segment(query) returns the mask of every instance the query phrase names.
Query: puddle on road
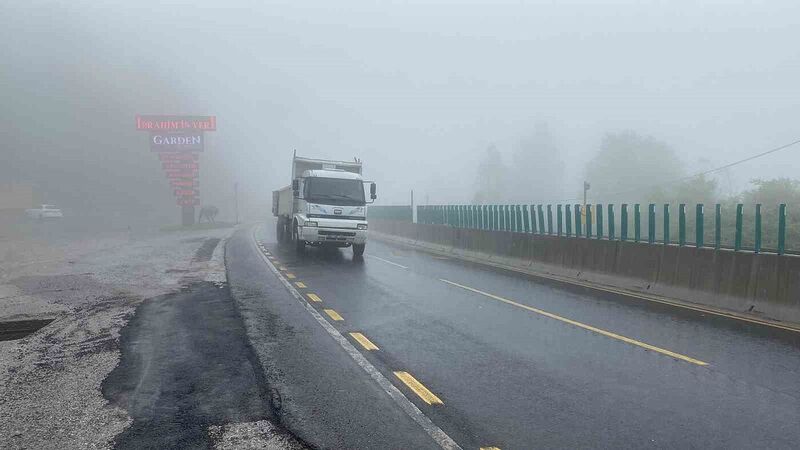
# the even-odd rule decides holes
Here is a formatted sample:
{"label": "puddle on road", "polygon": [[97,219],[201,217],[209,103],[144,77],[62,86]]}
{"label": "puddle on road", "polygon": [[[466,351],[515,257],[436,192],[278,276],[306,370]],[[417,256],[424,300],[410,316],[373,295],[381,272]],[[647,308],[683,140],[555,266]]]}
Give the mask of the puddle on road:
{"label": "puddle on road", "polygon": [[44,327],[53,321],[55,319],[42,319],[38,320],[24,320],[0,322],[0,341],[7,341],[20,339],[24,338]]}

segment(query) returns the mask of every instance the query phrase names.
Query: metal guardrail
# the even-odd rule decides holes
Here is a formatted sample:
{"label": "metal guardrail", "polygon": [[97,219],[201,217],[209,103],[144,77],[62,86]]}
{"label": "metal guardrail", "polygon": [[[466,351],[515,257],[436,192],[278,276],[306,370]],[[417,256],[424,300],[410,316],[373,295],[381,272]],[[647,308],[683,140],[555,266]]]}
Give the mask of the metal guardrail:
{"label": "metal guardrail", "polygon": [[[687,204],[679,204],[677,221],[672,214],[670,204],[663,204],[661,211],[662,218],[660,234],[656,231],[657,217],[656,203],[647,204],[646,235],[642,235],[642,213],[640,204],[633,204],[633,237],[629,233],[630,204],[621,204],[619,221],[616,217],[615,204],[555,205],[555,212],[552,204],[520,205],[425,205],[417,207],[417,223],[446,225],[464,228],[508,231],[559,236],[641,242],[652,244],[705,247],[707,237],[715,249],[727,248],[736,251],[770,252],[780,254],[800,254],[800,252],[786,252],[786,204],[780,204],[778,208],[777,247],[772,249],[762,248],[762,219],[761,204],[755,204],[752,247],[743,245],[744,220],[744,204],[736,204],[733,245],[726,245],[723,241],[723,222],[722,205],[716,204],[714,210],[714,228],[707,231],[704,204],[696,204],[694,210],[693,241],[687,240]],[[377,218],[411,221],[411,207],[376,207],[372,206],[369,213]],[[673,227],[677,227],[678,237],[677,242],[671,239]],[[375,208],[398,208],[390,210],[376,212]],[[619,236],[616,228],[619,223]]]}

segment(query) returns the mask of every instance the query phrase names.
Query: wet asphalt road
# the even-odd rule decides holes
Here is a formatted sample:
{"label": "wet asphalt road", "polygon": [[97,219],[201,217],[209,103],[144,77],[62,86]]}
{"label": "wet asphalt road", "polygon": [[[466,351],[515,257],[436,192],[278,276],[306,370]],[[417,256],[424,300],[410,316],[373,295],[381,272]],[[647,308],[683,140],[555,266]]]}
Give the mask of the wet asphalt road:
{"label": "wet asphalt road", "polygon": [[[380,349],[368,351],[356,343],[360,351],[418,407],[463,448],[495,447],[505,448],[797,448],[800,442],[800,333],[796,333],[617,296],[542,284],[527,277],[370,240],[364,260],[354,260],[351,251],[310,249],[300,257],[289,247],[277,246],[269,223],[257,234],[272,254],[307,288],[298,290],[319,296],[315,309],[334,309],[344,320],[330,322],[346,336],[353,331],[361,332]],[[409,372],[444,403],[430,406],[392,374],[400,370]],[[359,427],[361,418],[350,409],[353,405],[321,401],[319,415],[351,416],[351,426]],[[349,380],[333,381],[344,391],[368,390],[375,383],[357,370]],[[406,432],[372,435],[387,447],[412,448],[403,441]],[[310,321],[291,323],[303,315],[282,317],[276,317],[306,334],[321,326]],[[354,365],[348,356],[334,346],[327,350],[328,364]],[[335,448],[315,439],[319,434],[306,433],[307,442]],[[663,350],[659,352],[625,341],[624,337]],[[273,275],[265,270],[251,273],[249,277]],[[344,439],[340,446],[360,448]],[[238,269],[229,262],[229,276]]]}

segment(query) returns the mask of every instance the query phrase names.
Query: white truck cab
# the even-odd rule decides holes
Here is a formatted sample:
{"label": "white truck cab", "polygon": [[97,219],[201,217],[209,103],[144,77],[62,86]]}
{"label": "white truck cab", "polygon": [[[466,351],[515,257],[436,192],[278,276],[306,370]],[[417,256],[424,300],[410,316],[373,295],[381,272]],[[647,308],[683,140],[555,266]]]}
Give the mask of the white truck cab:
{"label": "white truck cab", "polygon": [[364,181],[361,174],[362,166],[360,161],[347,162],[302,158],[295,155],[293,159],[293,173],[292,184],[273,192],[273,214],[278,218],[277,233],[279,242],[291,242],[299,252],[304,251],[306,245],[344,247],[352,247],[355,256],[363,255],[367,238],[368,223],[366,217],[367,205],[376,199],[376,183],[370,183],[370,202],[366,198]]}

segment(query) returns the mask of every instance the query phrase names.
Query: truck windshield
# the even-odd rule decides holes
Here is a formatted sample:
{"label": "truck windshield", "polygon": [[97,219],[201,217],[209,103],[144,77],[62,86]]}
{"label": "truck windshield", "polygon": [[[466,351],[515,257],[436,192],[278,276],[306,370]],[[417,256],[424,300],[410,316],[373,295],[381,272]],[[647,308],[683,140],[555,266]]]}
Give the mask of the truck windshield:
{"label": "truck windshield", "polygon": [[314,203],[319,203],[348,206],[361,206],[365,204],[364,188],[362,181],[349,179],[323,178],[313,177],[305,179],[305,189],[304,196],[307,201]]}

